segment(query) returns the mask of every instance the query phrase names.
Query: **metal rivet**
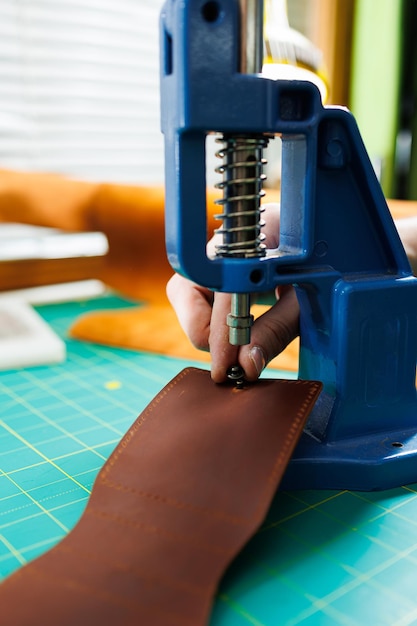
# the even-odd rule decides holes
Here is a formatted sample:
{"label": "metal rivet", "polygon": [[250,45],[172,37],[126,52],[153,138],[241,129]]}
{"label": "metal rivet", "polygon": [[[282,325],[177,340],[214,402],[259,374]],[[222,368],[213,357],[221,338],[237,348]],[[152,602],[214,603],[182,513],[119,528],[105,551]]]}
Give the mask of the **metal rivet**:
{"label": "metal rivet", "polygon": [[236,388],[243,388],[245,384],[244,373],[244,372],[243,368],[238,365],[234,365],[236,366],[231,366],[227,372],[227,376],[229,380],[235,383]]}

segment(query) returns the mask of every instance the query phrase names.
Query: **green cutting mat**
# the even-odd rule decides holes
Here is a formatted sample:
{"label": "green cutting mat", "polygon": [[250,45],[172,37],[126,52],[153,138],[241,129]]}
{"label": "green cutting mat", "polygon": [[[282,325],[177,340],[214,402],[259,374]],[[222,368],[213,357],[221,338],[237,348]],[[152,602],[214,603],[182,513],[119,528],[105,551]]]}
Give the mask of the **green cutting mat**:
{"label": "green cutting mat", "polygon": [[[417,623],[417,486],[380,493],[322,492],[304,491],[278,494],[262,528],[227,572],[214,608],[211,626],[352,625],[397,626]],[[184,361],[68,341],[68,360],[60,365],[0,373],[0,574],[1,578],[52,546],[75,524],[85,507],[95,476],[107,457],[138,414],[164,384],[186,365]],[[38,309],[62,337],[76,316],[89,308],[122,306],[126,304],[112,297],[92,302],[45,306]]]}

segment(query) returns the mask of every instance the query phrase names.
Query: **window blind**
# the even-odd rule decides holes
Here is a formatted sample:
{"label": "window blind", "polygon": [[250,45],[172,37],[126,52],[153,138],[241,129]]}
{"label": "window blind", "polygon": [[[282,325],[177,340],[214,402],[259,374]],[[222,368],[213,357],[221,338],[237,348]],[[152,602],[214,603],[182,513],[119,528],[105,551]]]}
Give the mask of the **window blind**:
{"label": "window blind", "polygon": [[159,105],[159,44],[158,19],[163,0],[0,0],[0,167],[38,171],[58,172],[84,179],[131,183],[163,183],[163,139],[160,132]]}

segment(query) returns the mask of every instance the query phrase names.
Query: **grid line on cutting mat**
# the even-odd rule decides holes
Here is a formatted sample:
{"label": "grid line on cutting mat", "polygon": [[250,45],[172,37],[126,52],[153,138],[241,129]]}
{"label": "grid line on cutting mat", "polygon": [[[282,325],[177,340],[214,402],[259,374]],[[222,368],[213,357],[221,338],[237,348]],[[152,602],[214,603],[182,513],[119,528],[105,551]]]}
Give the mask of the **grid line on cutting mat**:
{"label": "grid line on cutting mat", "polygon": [[[44,317],[67,342],[68,357],[66,363],[0,373],[0,578],[6,575],[55,544],[74,525],[84,509],[97,472],[132,422],[164,384],[189,363],[167,357],[76,342],[65,337],[66,331],[77,315],[98,305],[103,308],[120,307],[124,302],[106,297],[102,302],[53,305],[38,308]],[[406,626],[417,622],[417,600],[414,581],[417,564],[417,496],[416,485],[378,493],[353,493],[346,491],[302,491],[277,494],[262,527],[230,567],[222,582],[212,615],[211,626],[366,626]]]}

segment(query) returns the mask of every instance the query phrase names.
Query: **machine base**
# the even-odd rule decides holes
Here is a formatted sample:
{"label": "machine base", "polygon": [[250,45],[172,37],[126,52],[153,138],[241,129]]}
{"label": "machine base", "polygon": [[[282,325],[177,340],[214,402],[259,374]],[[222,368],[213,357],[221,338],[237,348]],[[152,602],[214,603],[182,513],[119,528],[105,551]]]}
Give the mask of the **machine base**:
{"label": "machine base", "polygon": [[328,443],[320,442],[304,431],[281,483],[281,490],[308,489],[342,489],[362,491],[384,490],[417,482],[417,429],[385,432],[363,437]]}

